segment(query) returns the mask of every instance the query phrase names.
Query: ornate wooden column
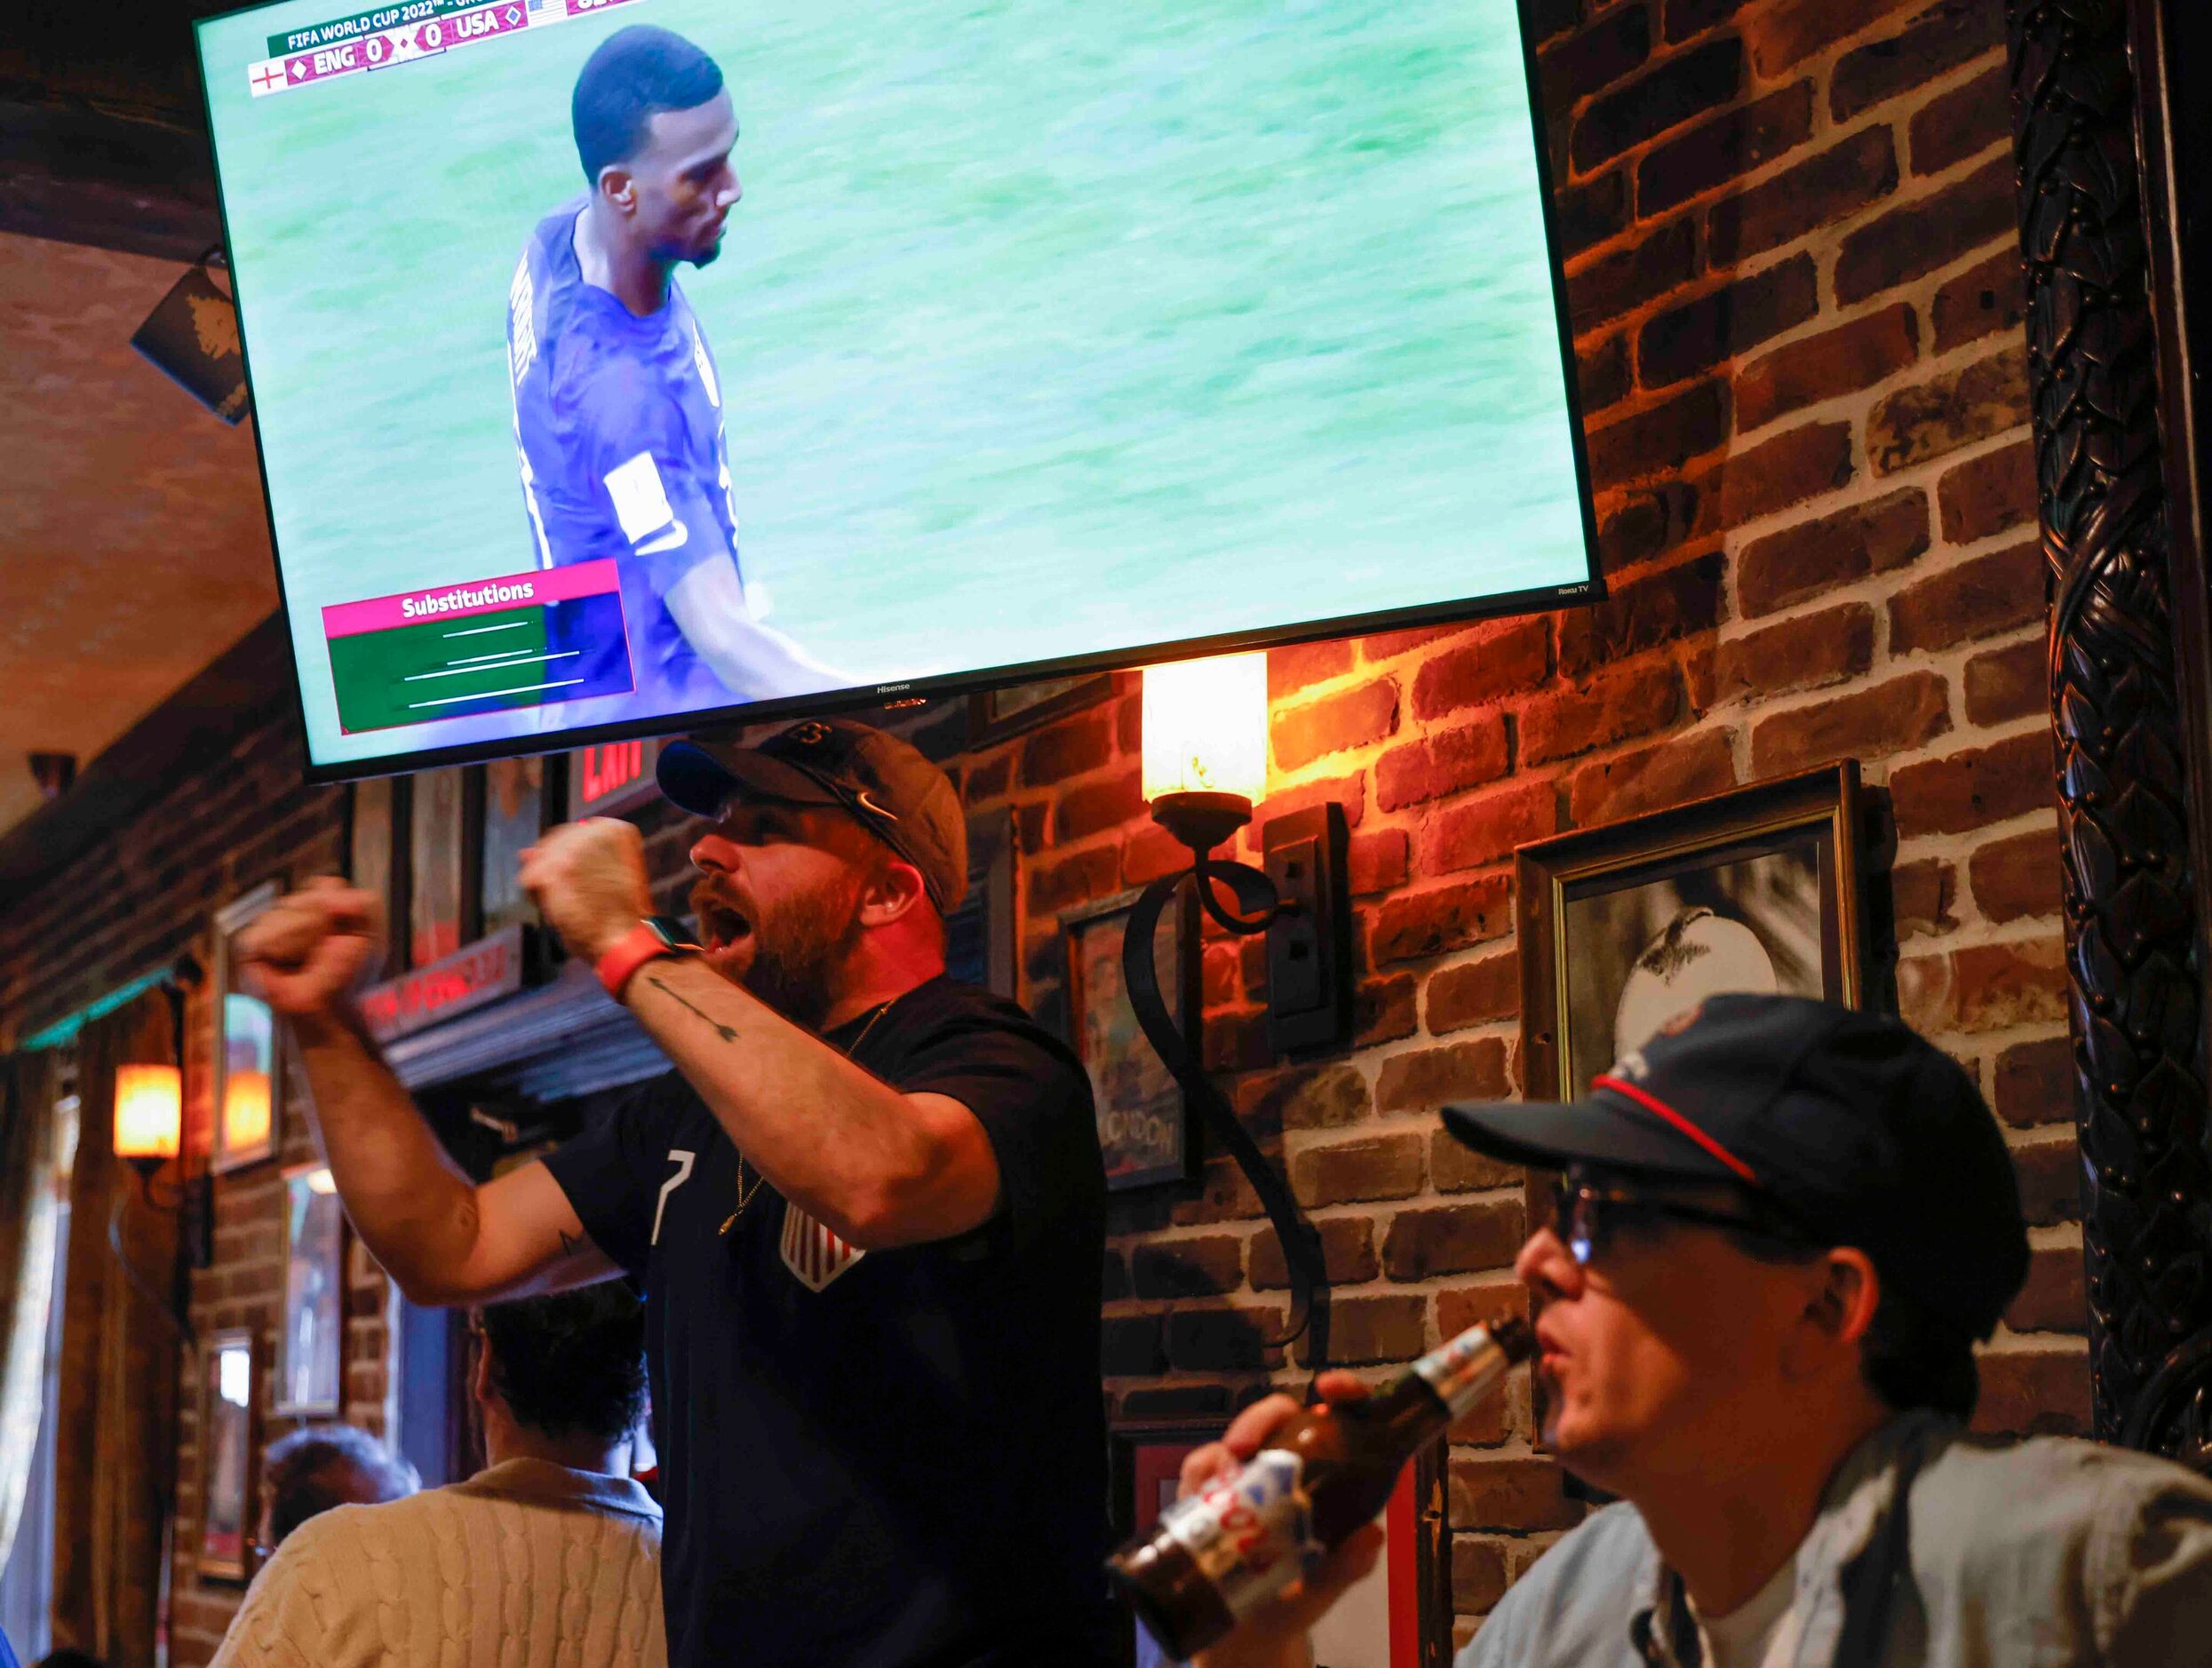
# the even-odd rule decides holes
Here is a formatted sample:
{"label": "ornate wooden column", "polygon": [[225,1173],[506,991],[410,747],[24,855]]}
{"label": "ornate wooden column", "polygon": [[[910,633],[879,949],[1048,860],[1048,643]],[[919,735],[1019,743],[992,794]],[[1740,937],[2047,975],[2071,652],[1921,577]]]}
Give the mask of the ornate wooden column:
{"label": "ornate wooden column", "polygon": [[2049,674],[2074,1052],[2096,1433],[2205,1464],[2204,1386],[2212,1374],[2212,1167],[2208,1165],[2203,930],[2199,886],[2203,827],[2191,814],[2204,763],[2192,706],[2198,670],[2178,650],[2148,229],[2137,156],[2137,84],[2129,54],[2131,15],[2156,0],[2007,0],[2022,246],[2029,281],[2027,337],[2041,518],[2050,591]]}

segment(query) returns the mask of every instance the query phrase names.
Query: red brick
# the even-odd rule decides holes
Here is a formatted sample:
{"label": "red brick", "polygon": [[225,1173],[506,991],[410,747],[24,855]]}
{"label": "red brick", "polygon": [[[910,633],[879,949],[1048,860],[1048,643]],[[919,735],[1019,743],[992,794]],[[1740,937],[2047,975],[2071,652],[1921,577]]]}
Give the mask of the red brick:
{"label": "red brick", "polygon": [[1590,171],[1624,152],[1736,97],[1743,83],[1743,52],[1739,41],[1725,37],[1673,55],[1655,69],[1619,84],[1594,100],[1573,123],[1571,155],[1576,173]]}
{"label": "red brick", "polygon": [[1395,682],[1382,679],[1272,716],[1271,733],[1277,767],[1292,772],[1331,753],[1368,746],[1395,732],[1398,717],[1398,695]]}
{"label": "red brick", "polygon": [[1354,663],[1351,639],[1337,638],[1268,650],[1268,690],[1269,701],[1278,701],[1310,686],[1349,672]]}
{"label": "red brick", "polygon": [[962,796],[963,804],[971,808],[989,800],[1003,797],[1010,786],[1013,760],[1012,752],[1001,752],[991,758],[970,765],[966,774]]}
{"label": "red brick", "polygon": [[1601,671],[1582,688],[1566,687],[1533,701],[1518,718],[1521,760],[1524,766],[1549,762],[1651,733],[1673,721],[1682,710],[1682,671],[1672,661],[1649,661]]}
{"label": "red brick", "polygon": [[1874,127],[1855,135],[1761,183],[1714,203],[1707,215],[1707,258],[1712,266],[1726,266],[1778,247],[1853,213],[1890,194],[1898,184],[1898,171],[1893,140],[1888,127]]}
{"label": "red brick", "polygon": [[1572,35],[1548,44],[1540,55],[1540,83],[1544,107],[1565,110],[1640,67],[1649,56],[1651,43],[1650,19],[1642,5],[1619,7]]}
{"label": "red brick", "polygon": [[[1380,757],[1373,771],[1378,807],[1388,812],[1464,790],[1503,777],[1511,766],[1505,719],[1492,712],[1460,726],[1393,748]],[[1418,709],[1422,681],[1417,676],[1415,703]]]}
{"label": "red brick", "polygon": [[1973,853],[1969,864],[1969,883],[1985,919],[2000,924],[2031,917],[2057,916],[2061,903],[2060,847],[2057,831],[2046,828],[1983,845]]}
{"label": "red brick", "polygon": [[1982,1434],[2086,1435],[2090,1422],[2090,1385],[2086,1351],[2078,1347],[2063,1351],[2033,1349],[1982,1352],[1977,1359],[1982,1393],[1970,1428]]}
{"label": "red brick", "polygon": [[2053,805],[2056,798],[2052,743],[2047,731],[2036,730],[1976,748],[1900,767],[1890,774],[1890,787],[1893,814],[1900,839],[1931,834],[1961,832]]}
{"label": "red brick", "polygon": [[1994,1076],[1994,1108],[2001,1118],[2017,1128],[2027,1128],[2072,1121],[2075,1115],[2075,1067],[2072,1041],[2061,1036],[2013,1044],[1997,1057]]}
{"label": "red brick", "polygon": [[1698,482],[1699,498],[1697,530],[1702,533],[1724,532],[1798,503],[1843,487],[1853,478],[1850,425],[1848,422],[1809,423],[1748,448],[1731,452],[1712,466]]}
{"label": "red brick", "polygon": [[1874,385],[1910,364],[1915,356],[1915,324],[1912,310],[1901,303],[1810,338],[1794,341],[1754,361],[1736,378],[1734,397],[1739,431],[1746,433],[1802,408]]}
{"label": "red brick", "polygon": [[2026,309],[2025,268],[2018,249],[2003,249],[1946,282],[1937,290],[1931,310],[1935,353],[1940,355],[1967,343],[1997,332],[2017,330],[2025,320]]}
{"label": "red brick", "polygon": [[1517,846],[1557,831],[1557,796],[1556,785],[1550,779],[1520,780],[1510,786],[1434,813],[1422,830],[1420,866],[1424,875],[1437,875],[1494,863],[1509,855]]}
{"label": "red brick", "polygon": [[1309,782],[1274,792],[1259,803],[1245,836],[1251,843],[1269,821],[1318,805],[1337,804],[1343,809],[1349,829],[1357,830],[1363,823],[1365,798],[1365,774],[1356,772],[1350,774]]}
{"label": "red brick", "polygon": [[1250,1219],[1264,1214],[1261,1204],[1248,1180],[1233,1162],[1225,1158],[1207,1161],[1202,1170],[1199,1195],[1194,1199],[1179,1199],[1171,1204],[1168,1215],[1172,1224],[1180,1227],[1200,1226],[1217,1222]]}
{"label": "red brick", "polygon": [[1707,731],[1677,737],[1613,759],[1586,765],[1575,773],[1570,789],[1570,808],[1575,826],[1588,827],[1725,790],[1736,785],[1732,747],[1727,732]]}
{"label": "red brick", "polygon": [[1041,851],[1046,847],[1045,831],[1050,806],[1046,802],[1041,800],[1015,807],[1017,849],[1027,852]]}
{"label": "red brick", "polygon": [[1745,615],[1754,617],[1811,598],[1830,588],[1876,573],[1890,571],[1913,561],[1930,547],[1928,502],[1919,488],[1909,488],[1798,524],[1754,541],[1739,553],[1737,564],[1738,600]]}
{"label": "red brick", "polygon": [[1243,1281],[1241,1241],[1229,1235],[1213,1235],[1135,1245],[1131,1254],[1135,1295],[1147,1299],[1174,1299],[1225,1294],[1236,1290]]}
{"label": "red brick", "polygon": [[1723,385],[1716,381],[1706,383],[1587,433],[1587,445],[1593,484],[1601,489],[1675,472],[1688,461],[1721,445],[1728,434],[1728,401]]}
{"label": "red brick", "polygon": [[1174,1367],[1187,1371],[1247,1371],[1269,1368],[1280,1358],[1280,1350],[1269,1347],[1266,1340],[1281,1335],[1286,1317],[1281,1309],[1269,1307],[1245,1307],[1234,1308],[1180,1308],[1166,1315],[1166,1354]]}
{"label": "red brick", "polygon": [[1625,230],[1630,222],[1628,171],[1624,165],[1556,190],[1555,224],[1562,260],[1570,260]]}
{"label": "red brick", "polygon": [[1939,480],[1937,492],[1940,523],[1945,539],[1953,544],[1968,544],[2035,518],[2038,512],[2033,446],[2025,439],[1949,469]]}
{"label": "red brick", "polygon": [[1638,377],[1644,386],[1655,389],[1683,382],[1811,319],[1818,311],[1817,274],[1810,256],[1801,254],[1747,278],[1682,303],[1655,315],[1642,327],[1637,342]]}
{"label": "red brick", "polygon": [[1111,716],[1091,711],[1037,732],[1022,742],[1019,775],[1026,786],[1050,785],[1108,764],[1116,748]]}
{"label": "red brick", "polygon": [[1372,939],[1372,960],[1379,965],[1424,958],[1500,936],[1511,931],[1510,883],[1503,875],[1490,875],[1451,885],[1397,894],[1386,900],[1376,913]]}
{"label": "red brick", "polygon": [[1476,1272],[1510,1267],[1526,1235],[1520,1202],[1510,1200],[1400,1211],[1393,1217],[1382,1249],[1382,1267],[1388,1279],[1416,1282],[1436,1275]]}
{"label": "red brick", "polygon": [[1416,1132],[1402,1132],[1300,1150],[1291,1157],[1290,1177],[1299,1202],[1311,1208],[1357,1202],[1407,1198],[1420,1190],[1425,1173],[1424,1138]]}
{"label": "red brick", "polygon": [[1601,569],[1611,576],[1662,552],[1683,539],[1694,510],[1694,501],[1683,482],[1661,482],[1652,488],[1626,493],[1603,516],[1599,523],[1598,551]]}
{"label": "red brick", "polygon": [[1416,1030],[1416,982],[1409,973],[1365,980],[1354,989],[1354,1042],[1357,1046],[1366,1047],[1409,1037]]}
{"label": "red brick", "polygon": [[1122,852],[1123,884],[1128,886],[1141,886],[1166,874],[1190,867],[1191,860],[1189,849],[1157,824],[1147,823],[1132,830]]}
{"label": "red brick", "polygon": [[[1903,33],[1848,52],[1838,62],[1832,75],[1831,108],[1834,119],[1842,123],[1881,102],[1919,87],[1983,53],[2003,45],[2003,11],[1985,0],[1940,0],[1920,15]],[[2002,81],[1996,94],[2001,108],[2009,105]]]}
{"label": "red brick", "polygon": [[1414,715],[1426,720],[1497,699],[1505,695],[1540,684],[1550,671],[1549,624],[1543,616],[1515,621],[1473,643],[1444,652],[1422,663],[1415,677],[1411,702]]}
{"label": "red brick", "polygon": [[[1335,1298],[1331,1306],[1329,1351],[1331,1365],[1346,1366],[1408,1363],[1420,1356],[1426,1346],[1426,1299],[1408,1293],[1381,1296]],[[1300,1340],[1301,1360],[1304,1360],[1311,1340]]]}
{"label": "red brick", "polygon": [[[1524,1174],[1520,1169],[1479,1155],[1440,1128],[1431,1135],[1430,1171],[1432,1184],[1440,1194],[1492,1189],[1521,1184]],[[1464,1327],[1445,1326],[1447,1335]]]}
{"label": "red brick", "polygon": [[1754,15],[1743,25],[1754,67],[1760,79],[1770,78],[1910,4],[1913,0],[1781,0]]}
{"label": "red brick", "polygon": [[1661,226],[1633,243],[1595,258],[1568,274],[1567,288],[1571,329],[1579,338],[1608,322],[1623,315],[1696,276],[1699,268],[1694,217],[1685,215]]}
{"label": "red brick", "polygon": [[1752,0],[1665,0],[1665,38],[1670,44],[1680,44],[1731,18]]}
{"label": "red brick", "polygon": [[1972,947],[1903,960],[1897,970],[1900,1012],[1908,1024],[1923,1032],[1987,1030],[2018,1025],[2057,1023],[2065,1018],[2067,982],[2061,942],[2053,937]]}
{"label": "red brick", "polygon": [[1519,1012],[1519,976],[1517,955],[1509,951],[1439,970],[1426,982],[1425,1021],[1430,1034],[1440,1035],[1468,1027],[1515,1017]]}
{"label": "red brick", "polygon": [[1975,638],[1992,636],[2040,620],[2045,615],[2044,567],[2039,545],[2032,543],[1971,560],[1930,576],[1894,597],[1890,601],[1890,646],[1893,654],[1947,648]]}
{"label": "red brick", "polygon": [[1644,217],[1655,215],[1760,168],[1804,141],[1811,132],[1813,118],[1812,83],[1801,82],[1718,115],[1648,153],[1637,167],[1637,210]]}
{"label": "red brick", "polygon": [[1940,933],[1956,925],[1952,911],[1955,895],[1955,871],[1948,862],[1930,858],[1897,865],[1891,871],[1890,883],[1896,933],[1900,940],[1918,934]]}
{"label": "red brick", "polygon": [[1408,875],[1408,839],[1403,830],[1384,830],[1357,835],[1349,841],[1348,855],[1349,889],[1354,897],[1373,895],[1393,890],[1405,884]]}
{"label": "red brick", "polygon": [[2026,1281],[2005,1315],[2005,1324],[2016,1332],[2086,1332],[2087,1316],[2083,1254],[2077,1247],[2056,1247],[2033,1250]]}
{"label": "red brick", "polygon": [[1619,661],[1685,635],[1708,630],[1719,621],[1723,608],[1723,559],[1715,551],[1619,586],[1604,600],[1564,612],[1559,617],[1558,670],[1564,678],[1580,680]]}
{"label": "red brick", "polygon": [[[1373,1223],[1365,1216],[1326,1219],[1315,1224],[1321,1239],[1325,1269],[1331,1283],[1341,1285],[1360,1284],[1378,1277],[1380,1267],[1373,1239]],[[1251,1286],[1256,1291],[1285,1289],[1290,1285],[1287,1266],[1278,1236],[1271,1227],[1261,1230],[1252,1240],[1249,1259]]]}
{"label": "red brick", "polygon": [[1945,680],[1933,671],[1916,671],[1815,705],[1774,715],[1757,724],[1752,736],[1753,771],[1759,776],[1778,775],[1843,758],[1874,759],[1922,746],[1950,729]]}
{"label": "red brick", "polygon": [[1577,366],[1578,385],[1582,409],[1586,414],[1607,409],[1627,396],[1633,384],[1627,335],[1623,331],[1578,354]]}
{"label": "red brick", "polygon": [[1077,904],[1105,894],[1115,888],[1119,868],[1119,854],[1110,846],[1065,854],[1055,859],[1041,859],[1031,868],[1029,881],[1029,907],[1031,914],[1054,914]]}
{"label": "red brick", "polygon": [[1977,655],[1966,663],[1962,680],[1968,721],[1978,726],[1993,726],[2048,711],[2048,653],[2045,641],[2040,638]]}
{"label": "red brick", "polygon": [[2051,1140],[2033,1141],[2013,1148],[2012,1156],[2020,1187],[2024,1216],[2030,1227],[2046,1227],[2081,1219],[2081,1158],[2076,1138],[2068,1131]]}
{"label": "red brick", "polygon": [[1862,604],[1851,604],[1795,618],[1720,643],[1715,652],[1714,695],[1718,701],[1742,695],[1766,695],[1839,681],[1866,672],[1872,663],[1874,631],[1873,609]]}
{"label": "red brick", "polygon": [[1242,1012],[1217,1012],[1208,1014],[1203,1035],[1203,1062],[1208,1072],[1225,1073],[1262,1069],[1277,1058],[1267,1036],[1265,1013],[1255,1010]]}
{"label": "red brick", "polygon": [[1877,473],[1895,473],[2027,424],[2028,397],[2025,346],[2017,345],[1990,357],[1889,394],[1876,403],[1866,420],[1869,460]]}
{"label": "red brick", "polygon": [[1908,127],[1913,172],[1922,175],[1942,171],[2011,138],[2009,79],[2005,64],[2000,62],[1916,111]]}
{"label": "red brick", "polygon": [[1496,1100],[1510,1095],[1506,1044],[1500,1038],[1490,1037],[1464,1043],[1428,1048],[1395,1055],[1381,1062],[1374,1092],[1377,1109],[1384,1113],[1407,1111],[1432,1112],[1446,1101],[1460,1100]]}
{"label": "red brick", "polygon": [[1454,1529],[1520,1533],[1571,1528],[1581,1520],[1584,1507],[1564,1490],[1564,1473],[1556,1463],[1545,1458],[1453,1458],[1449,1468],[1449,1521]]}
{"label": "red brick", "polygon": [[1119,749],[1125,755],[1140,755],[1142,751],[1142,706],[1141,692],[1134,692],[1119,702],[1116,713],[1117,738]]}
{"label": "red brick", "polygon": [[1071,843],[1143,816],[1145,810],[1140,773],[1133,772],[1113,781],[1082,785],[1067,790],[1060,798],[1054,814],[1055,839],[1061,843]]}
{"label": "red brick", "polygon": [[1848,308],[1885,290],[1931,273],[2001,236],[2016,236],[2012,160],[2009,155],[1996,156],[1964,179],[1922,199],[1898,207],[1845,237],[1838,258],[1834,278],[1836,305]]}
{"label": "red brick", "polygon": [[1260,1084],[1247,1095],[1240,1090],[1238,1100],[1240,1115],[1261,1130],[1339,1128],[1371,1116],[1373,1103],[1365,1078],[1354,1067],[1336,1066],[1293,1068]]}
{"label": "red brick", "polygon": [[1373,667],[1394,657],[1439,644],[1452,644],[1479,639],[1483,626],[1461,622],[1410,627],[1357,639],[1364,663]]}
{"label": "red brick", "polygon": [[1460,1614],[1477,1614],[1492,1610],[1505,1593],[1507,1583],[1502,1551],[1496,1543],[1472,1539],[1464,1535],[1453,1534],[1451,1544],[1451,1584],[1453,1609]]}

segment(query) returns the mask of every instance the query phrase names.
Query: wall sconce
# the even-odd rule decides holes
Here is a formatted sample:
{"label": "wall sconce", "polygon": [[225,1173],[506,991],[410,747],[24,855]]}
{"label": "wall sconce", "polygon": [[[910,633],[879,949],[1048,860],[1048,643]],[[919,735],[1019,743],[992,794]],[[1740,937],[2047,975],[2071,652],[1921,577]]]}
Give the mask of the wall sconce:
{"label": "wall sconce", "polygon": [[236,1153],[258,1148],[270,1134],[272,1110],[270,1075],[263,1071],[242,1070],[224,1074],[224,1103],[221,1111],[225,1152]]}
{"label": "wall sconce", "polygon": [[150,1193],[153,1178],[163,1163],[177,1156],[180,1147],[181,1111],[181,1072],[176,1065],[131,1064],[118,1067],[115,1084],[114,1152],[134,1167]]}
{"label": "wall sconce", "polygon": [[[180,1250],[188,1267],[205,1268],[212,1262],[212,1181],[203,1163],[192,1175],[182,1141],[182,1072],[173,1061],[119,1064],[115,1076],[112,1150],[139,1174],[143,1199],[154,1209],[179,1213]],[[204,977],[195,957],[182,956],[161,981],[170,1002],[173,1037],[183,1037],[184,989],[199,986]],[[156,1190],[155,1180],[163,1164],[173,1161],[178,1166],[174,1187],[165,1197]],[[110,1243],[119,1259],[123,1258],[120,1233],[121,1195],[110,1227]],[[188,1324],[179,1314],[171,1317],[188,1335]],[[123,1266],[135,1284],[139,1277],[125,1259]]]}
{"label": "wall sconce", "polygon": [[1308,1363],[1318,1370],[1326,1355],[1328,1287],[1318,1235],[1301,1213],[1290,1189],[1205,1075],[1200,1056],[1177,1028],[1159,989],[1152,947],[1159,916],[1184,883],[1194,885],[1205,911],[1232,937],[1268,936],[1268,1037],[1277,1052],[1328,1046],[1345,1040],[1351,1032],[1349,895],[1344,884],[1348,829],[1342,807],[1332,802],[1273,819],[1261,830],[1262,868],[1213,854],[1252,820],[1255,804],[1265,796],[1268,736],[1266,655],[1258,652],[1146,668],[1142,674],[1142,790],[1156,821],[1191,851],[1191,866],[1150,883],[1133,908],[1123,946],[1123,975],[1140,1028],[1207,1122],[1208,1131],[1252,1182],[1283,1245],[1292,1283],[1292,1315],[1279,1345],[1309,1332]]}

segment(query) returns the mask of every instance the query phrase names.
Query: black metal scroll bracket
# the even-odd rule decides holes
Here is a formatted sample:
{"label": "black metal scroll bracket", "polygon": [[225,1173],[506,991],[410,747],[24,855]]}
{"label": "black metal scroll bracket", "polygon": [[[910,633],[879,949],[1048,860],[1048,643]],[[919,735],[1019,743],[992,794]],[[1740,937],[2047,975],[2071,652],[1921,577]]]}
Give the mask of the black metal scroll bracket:
{"label": "black metal scroll bracket", "polygon": [[[1292,1292],[1291,1311],[1282,1337],[1263,1340],[1269,1348],[1286,1346],[1302,1334],[1309,1335],[1308,1364],[1317,1375],[1325,1363],[1328,1337],[1329,1288],[1319,1235],[1303,1215],[1284,1176],[1269,1161],[1213,1082],[1172,1015],[1160,990],[1153,947],[1159,917],[1181,886],[1197,885],[1201,905],[1225,931],[1238,937],[1262,933],[1282,911],[1297,907],[1284,901],[1268,875],[1242,862],[1218,862],[1201,852],[1193,868],[1149,884],[1132,909],[1122,948],[1124,980],[1135,1016],[1147,1039],[1204,1118],[1210,1136],[1232,1157],[1258,1195],[1283,1249]],[[1233,895],[1237,913],[1224,909],[1214,893],[1217,882]]]}

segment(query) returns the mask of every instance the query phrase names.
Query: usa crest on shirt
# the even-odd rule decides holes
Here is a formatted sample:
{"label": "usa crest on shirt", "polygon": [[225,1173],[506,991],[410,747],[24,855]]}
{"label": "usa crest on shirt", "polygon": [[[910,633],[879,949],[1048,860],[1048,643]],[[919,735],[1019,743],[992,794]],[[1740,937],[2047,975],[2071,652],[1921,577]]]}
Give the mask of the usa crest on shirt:
{"label": "usa crest on shirt", "polygon": [[789,1271],[811,1291],[818,1293],[857,1263],[867,1253],[850,1244],[796,1205],[787,1201],[780,1244],[782,1260]]}

